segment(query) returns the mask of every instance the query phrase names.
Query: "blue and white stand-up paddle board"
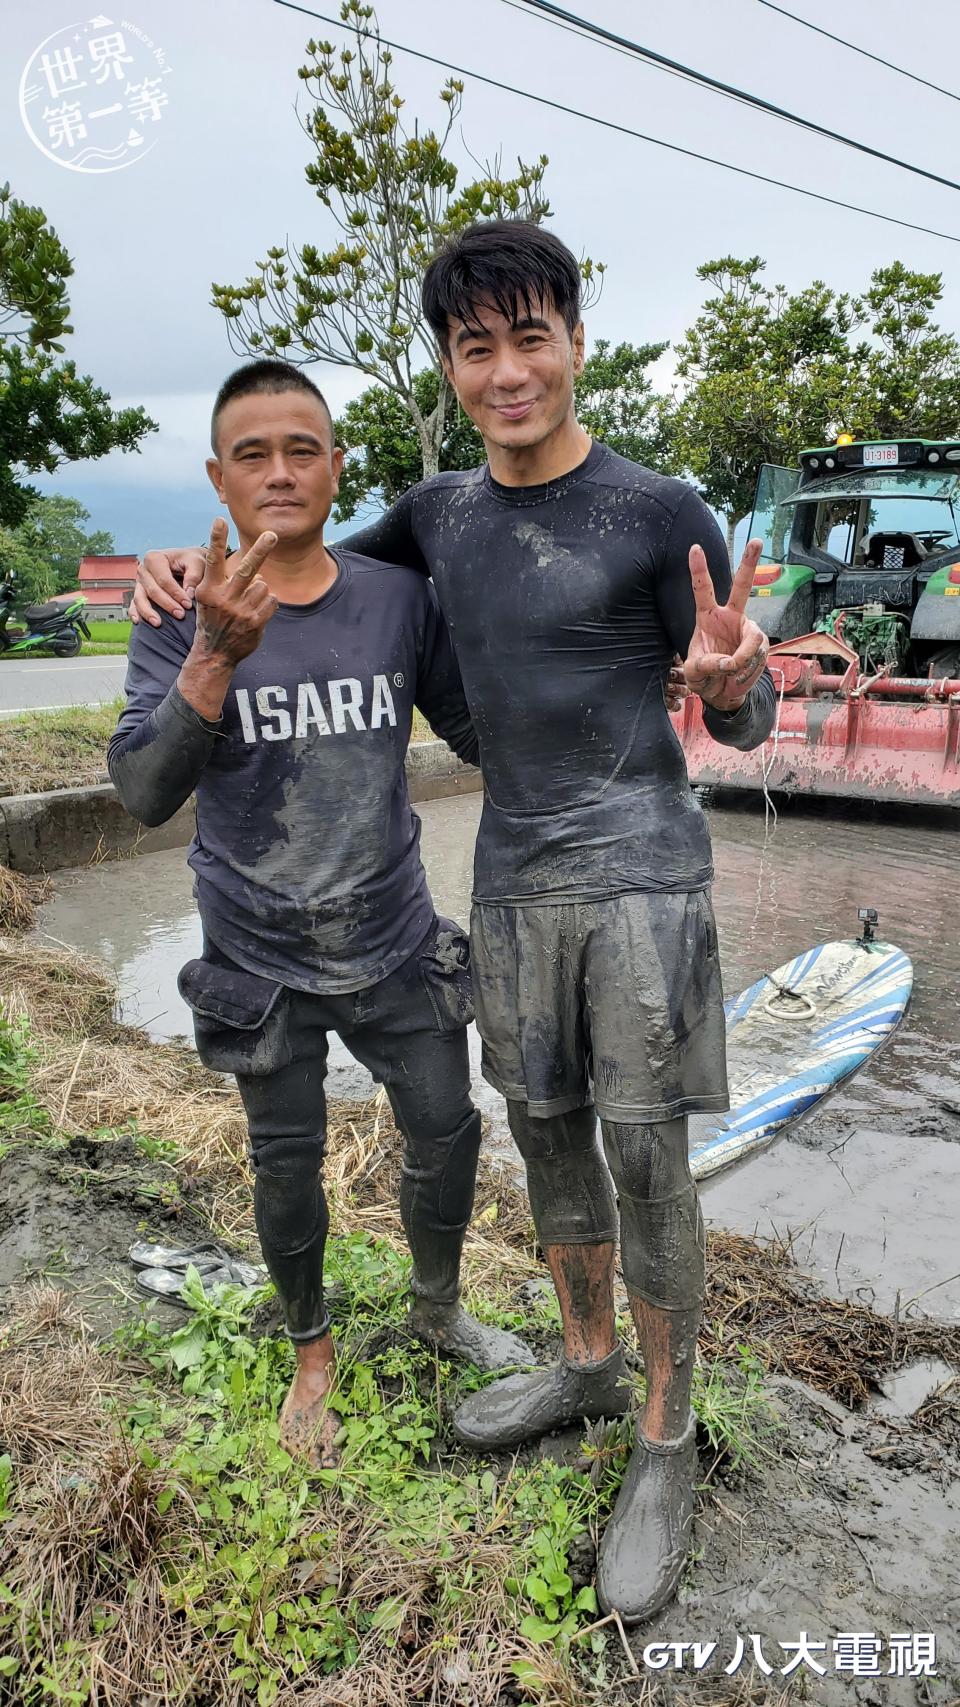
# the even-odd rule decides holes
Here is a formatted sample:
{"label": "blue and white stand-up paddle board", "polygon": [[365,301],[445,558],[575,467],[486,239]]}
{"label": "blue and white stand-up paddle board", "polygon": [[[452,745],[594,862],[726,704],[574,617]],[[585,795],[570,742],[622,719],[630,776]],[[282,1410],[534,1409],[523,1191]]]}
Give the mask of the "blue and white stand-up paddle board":
{"label": "blue and white stand-up paddle board", "polygon": [[860,1069],[896,1027],[906,1010],[912,989],[913,967],[909,957],[896,946],[871,939],[875,914],[867,912],[864,938],[819,944],[770,973],[725,1004],[731,1109],[726,1115],[700,1114],[689,1119],[690,1168],[695,1178],[702,1179],[769,1145],[782,1130],[808,1112],[841,1082]]}

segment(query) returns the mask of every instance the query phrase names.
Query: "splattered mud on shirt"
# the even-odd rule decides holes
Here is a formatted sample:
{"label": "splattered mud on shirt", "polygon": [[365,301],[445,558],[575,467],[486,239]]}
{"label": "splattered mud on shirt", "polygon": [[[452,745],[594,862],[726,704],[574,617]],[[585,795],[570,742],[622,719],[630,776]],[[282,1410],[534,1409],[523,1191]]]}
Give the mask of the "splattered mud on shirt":
{"label": "splattered mud on shirt", "polygon": [[109,750],[110,772],[126,805],[146,822],[164,822],[197,787],[197,833],[189,852],[203,924],[213,939],[243,967],[317,994],[360,989],[378,982],[415,951],[434,915],[419,854],[420,822],[410,806],[404,764],[415,704],[462,759],[476,761],[477,749],[450,640],[432,588],[422,575],[337,551],[338,579],[322,598],[307,606],[282,605],[267,625],[259,648],[236,668],[218,725],[203,721],[183,699],[174,684],[195,636],[195,613],[132,631],[126,705]]}
{"label": "splattered mud on shirt", "polygon": [[[485,469],[439,475],[410,490],[382,519],[349,541],[357,550],[431,573],[453,638],[478,739],[486,793],[475,863],[477,900],[597,899],[632,890],[692,891],[710,883],[713,861],[705,819],[689,785],[683,754],[667,715],[663,688],[674,653],[685,655],[696,623],[688,560],[693,543],[703,546],[719,602],[728,598],[732,579],[724,540],[708,508],[686,483],[657,475],[595,444],[580,467],[542,487],[505,487]],[[719,742],[745,748],[759,745],[772,728],[776,699],[767,675],[733,716],[706,711],[707,726]]]}

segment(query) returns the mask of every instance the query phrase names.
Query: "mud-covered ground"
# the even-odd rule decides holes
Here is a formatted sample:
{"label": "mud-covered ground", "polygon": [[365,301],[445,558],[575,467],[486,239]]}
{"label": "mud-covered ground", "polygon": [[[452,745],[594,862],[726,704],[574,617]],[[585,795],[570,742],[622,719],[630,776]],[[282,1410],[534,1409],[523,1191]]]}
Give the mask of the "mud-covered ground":
{"label": "mud-covered ground", "polygon": [[[184,1244],[205,1234],[207,1223],[201,1212],[185,1201],[171,1165],[149,1157],[128,1137],[104,1143],[77,1136],[62,1145],[15,1141],[0,1163],[0,1320],[12,1310],[25,1283],[48,1284],[75,1293],[85,1319],[104,1337],[142,1307],[143,1295],[137,1291],[127,1252],[144,1237]],[[181,1309],[156,1301],[160,1319],[175,1327],[184,1320]]]}
{"label": "mud-covered ground", "polygon": [[[696,1523],[691,1564],[679,1602],[630,1640],[639,1674],[667,1690],[692,1690],[696,1699],[730,1699],[735,1679],[727,1674],[742,1636],[746,1651],[737,1676],[776,1697],[790,1683],[816,1701],[902,1704],[960,1700],[960,1403],[947,1410],[933,1434],[919,1428],[910,1415],[950,1369],[933,1364],[900,1372],[890,1383],[891,1400],[877,1398],[855,1412],[787,1375],[770,1376],[766,1385],[781,1423],[759,1463],[726,1475],[712,1468],[704,1439],[700,1465],[706,1482]],[[174,1327],[185,1318],[177,1307],[141,1299],[126,1259],[129,1246],[144,1234],[184,1241],[203,1231],[201,1206],[183,1198],[172,1167],[125,1139],[105,1143],[76,1139],[64,1146],[16,1144],[0,1163],[0,1287],[9,1309],[30,1279],[75,1292],[85,1317],[103,1334],[146,1307]],[[893,1636],[935,1636],[937,1677],[890,1675]],[[845,1632],[879,1640],[875,1677],[837,1672],[833,1643]],[[805,1631],[815,1660],[827,1668],[823,1678],[803,1664],[792,1681],[780,1675]],[[538,1451],[570,1461],[580,1454],[579,1438],[574,1431],[543,1441]],[[699,1672],[688,1648],[683,1673],[674,1672],[668,1643],[702,1643]],[[582,1582],[591,1580],[594,1548],[586,1537],[576,1549],[574,1569]],[[669,1670],[653,1668],[666,1654]]]}
{"label": "mud-covered ground", "polygon": [[[858,906],[879,906],[882,933],[912,954],[916,976],[913,1006],[898,1033],[867,1069],[772,1149],[705,1185],[704,1210],[710,1227],[788,1241],[799,1267],[814,1275],[825,1296],[867,1305],[908,1327],[928,1316],[956,1327],[960,1317],[960,906],[953,830],[934,818],[787,806],[772,837],[755,810],[719,809],[710,814],[717,861],[716,906],[728,993],[816,941],[853,934]],[[691,1692],[696,1700],[732,1701],[738,1678],[774,1702],[788,1688],[822,1702],[960,1703],[960,1404],[956,1386],[926,1403],[954,1374],[938,1357],[905,1367],[897,1329],[891,1337],[890,1371],[856,1410],[781,1370],[766,1381],[782,1423],[769,1456],[729,1477],[701,1458],[708,1484],[698,1516],[692,1562],[680,1600],[635,1640],[638,1704],[644,1682]],[[142,1306],[125,1256],[130,1244],[146,1233],[192,1239],[202,1225],[202,1205],[177,1191],[173,1168],[126,1141],[106,1148],[76,1140],[68,1151],[14,1151],[0,1163],[0,1288],[15,1297],[28,1274],[79,1290],[85,1311],[104,1332]],[[162,1037],[188,1029],[175,989],[175,970],[192,952],[196,925],[181,851],[58,877],[56,897],[40,918],[41,933],[91,951],[116,967],[126,1014]],[[424,807],[424,857],[439,908],[461,919],[467,911],[471,844],[479,802],[473,797]],[[936,1637],[938,1677],[896,1675],[890,1638]],[[644,1668],[643,1648],[652,1641],[703,1643],[701,1671]],[[837,1672],[833,1644],[845,1631],[861,1637],[860,1673]],[[334,1051],[331,1090],[348,1097],[365,1091],[348,1059]],[[802,1665],[789,1677],[781,1671],[804,1631],[826,1676]],[[574,1437],[545,1442],[542,1451],[577,1455]],[[587,1582],[594,1562],[587,1541],[579,1548],[578,1571]],[[499,1111],[490,1092],[483,1103],[496,1140]],[[737,1676],[727,1675],[740,1635],[746,1650]],[[809,1339],[815,1349],[824,1324],[811,1308]],[[183,1319],[174,1307],[150,1304],[172,1324]],[[869,1676],[869,1637],[882,1645]]]}

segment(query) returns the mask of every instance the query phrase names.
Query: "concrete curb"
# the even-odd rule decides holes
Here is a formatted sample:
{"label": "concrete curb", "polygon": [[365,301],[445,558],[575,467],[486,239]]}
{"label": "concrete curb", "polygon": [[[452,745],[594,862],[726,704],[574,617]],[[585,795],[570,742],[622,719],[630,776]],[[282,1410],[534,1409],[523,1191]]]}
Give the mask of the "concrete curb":
{"label": "concrete curb", "polygon": [[[110,782],[88,787],[0,798],[0,863],[22,873],[37,873],[131,854],[157,851],[189,843],[194,831],[195,818],[192,800],[161,828],[146,830],[125,812]],[[410,746],[406,766],[411,799],[416,802],[480,790],[481,780],[479,770],[461,763],[443,741],[435,740]]]}

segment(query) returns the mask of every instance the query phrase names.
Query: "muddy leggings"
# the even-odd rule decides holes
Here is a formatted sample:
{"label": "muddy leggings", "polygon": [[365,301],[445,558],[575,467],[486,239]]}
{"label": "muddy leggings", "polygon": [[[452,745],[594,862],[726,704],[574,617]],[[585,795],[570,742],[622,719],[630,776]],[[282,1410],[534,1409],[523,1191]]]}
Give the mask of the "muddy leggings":
{"label": "muddy leggings", "polygon": [[530,1117],[525,1102],[509,1101],[508,1115],[511,1132],[525,1163],[531,1207],[540,1245],[615,1243],[619,1232],[623,1278],[629,1292],[658,1308],[675,1311],[696,1308],[702,1303],[704,1284],[704,1231],[697,1192],[689,1169],[686,1118],[637,1125],[601,1120],[603,1154],[597,1141],[597,1116],[592,1106],[545,1118]]}
{"label": "muddy leggings", "polygon": [[473,1206],[482,1121],[471,1100],[466,1024],[471,1014],[466,936],[449,921],[437,920],[416,953],[379,984],[355,993],[327,995],[305,993],[246,972],[209,940],[202,958],[182,969],[179,988],[194,1010],[198,1054],[211,1069],[235,1074],[247,1117],[253,1163],[255,1218],[265,1261],[283,1306],[290,1339],[304,1344],[330,1330],[323,1285],[323,1259],[330,1219],[322,1180],[328,1121],[324,1091],[329,1031],[337,1032],[353,1056],[384,1084],[403,1140],[399,1197],[401,1215],[413,1258],[412,1293],[441,1305],[458,1299],[461,1249]]}
{"label": "muddy leggings", "polygon": [[[265,1261],[284,1307],[289,1338],[302,1343],[322,1337],[330,1326],[324,1299],[322,1261],[330,1222],[322,1175],[326,1136],[326,1111],[322,1085],[326,1050],[266,1078],[237,1077],[247,1115],[255,1174],[254,1203],[256,1224]],[[427,1035],[419,1049],[406,1039],[403,1082],[388,1085],[388,1097],[403,1138],[399,1210],[414,1261],[411,1291],[436,1303],[454,1302],[458,1298],[461,1249],[472,1209],[480,1136],[480,1115],[469,1102],[466,1063],[453,1058],[457,1052],[438,1048],[436,1037]],[[432,1083],[429,1104],[409,1088],[409,1068],[422,1066]]]}

